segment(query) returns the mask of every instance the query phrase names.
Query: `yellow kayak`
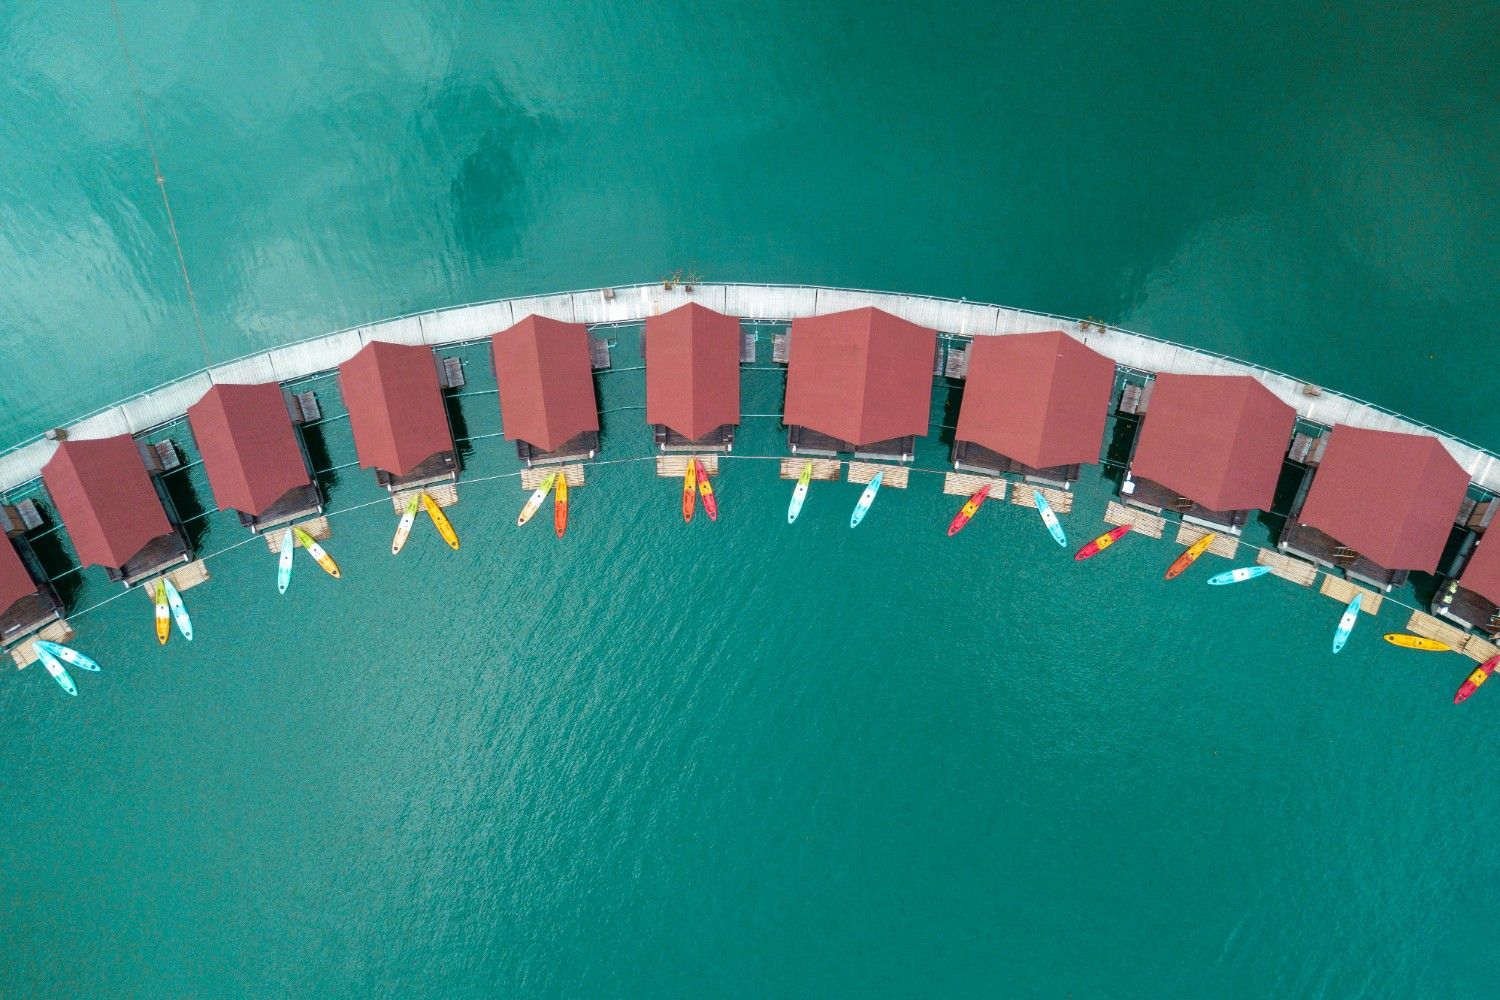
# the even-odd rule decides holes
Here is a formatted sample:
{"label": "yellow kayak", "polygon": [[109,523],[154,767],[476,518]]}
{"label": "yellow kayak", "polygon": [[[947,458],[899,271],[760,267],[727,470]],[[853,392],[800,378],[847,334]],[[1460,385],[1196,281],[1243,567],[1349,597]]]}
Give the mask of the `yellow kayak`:
{"label": "yellow kayak", "polygon": [[1415,635],[1400,633],[1388,633],[1383,637],[1387,642],[1399,647],[1416,650],[1437,652],[1452,651],[1452,647],[1439,641]]}
{"label": "yellow kayak", "polygon": [[455,530],[441,508],[427,493],[423,492],[420,498],[423,507],[444,540],[452,549],[457,550],[460,546],[459,540]]}
{"label": "yellow kayak", "polygon": [[158,579],[155,588],[155,626],[156,634],[159,644],[164,645],[169,641],[171,626],[171,617],[164,579]]}
{"label": "yellow kayak", "polygon": [[334,578],[340,578],[341,574],[338,566],[331,556],[302,528],[294,525],[292,530],[298,543],[302,545],[315,560],[322,569]]}
{"label": "yellow kayak", "polygon": [[552,472],[546,476],[538,487],[531,495],[521,511],[516,522],[518,527],[524,526],[540,508],[546,497],[552,489],[557,477],[557,472]]}

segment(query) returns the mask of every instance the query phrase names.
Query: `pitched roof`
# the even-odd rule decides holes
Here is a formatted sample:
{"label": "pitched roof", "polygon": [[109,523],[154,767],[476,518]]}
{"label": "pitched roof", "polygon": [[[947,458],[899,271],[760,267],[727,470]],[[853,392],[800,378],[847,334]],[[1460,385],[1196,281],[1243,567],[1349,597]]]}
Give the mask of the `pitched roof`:
{"label": "pitched roof", "polygon": [[253,516],[266,511],[290,490],[311,484],[311,478],[279,384],[272,383],[255,385],[215,384],[187,413],[219,509],[234,509]]}
{"label": "pitched roof", "polygon": [[1214,511],[1270,508],[1295,421],[1295,411],[1251,376],[1228,376],[1165,374],[1156,377],[1132,462],[1132,474],[1157,482]]}
{"label": "pitched roof", "polygon": [[522,440],[544,451],[553,451],[582,432],[599,430],[598,407],[593,384],[587,329],[583,324],[568,323],[533,315],[492,337],[492,355],[498,382],[503,429],[506,440]]}
{"label": "pitched roof", "polygon": [[0,616],[9,610],[16,602],[39,592],[40,588],[21,559],[11,539],[0,537]]}
{"label": "pitched roof", "polygon": [[1468,475],[1435,437],[1364,429],[1341,425],[1333,430],[1298,520],[1317,529],[1389,570],[1435,571],[1468,486]]}
{"label": "pitched roof", "polygon": [[1034,468],[1096,463],[1099,456],[1113,390],[1115,363],[1060,331],[1029,334],[975,337],[969,349],[968,369],[956,431],[959,440],[972,442]]}
{"label": "pitched roof", "polygon": [[120,569],[153,540],[172,532],[172,527],[133,438],[128,434],[103,439],[63,441],[42,471],[45,486],[61,518],[83,565]]}
{"label": "pitched roof", "polygon": [[435,359],[430,347],[371,341],[339,368],[340,390],[348,411],[361,468],[378,468],[397,476],[407,475],[433,455],[455,449],[438,380]]}
{"label": "pitched roof", "polygon": [[1500,605],[1500,534],[1492,543],[1485,541],[1488,537],[1487,531],[1473,551],[1459,578],[1460,584],[1465,588],[1481,595],[1493,603]]}
{"label": "pitched roof", "polygon": [[784,423],[803,427],[859,446],[911,435],[925,435],[928,430],[936,346],[936,332],[874,308],[869,307],[792,321]]}
{"label": "pitched roof", "polygon": [[645,321],[646,399],[646,423],[663,424],[689,439],[699,439],[725,424],[740,423],[740,329],[738,320],[692,302]]}

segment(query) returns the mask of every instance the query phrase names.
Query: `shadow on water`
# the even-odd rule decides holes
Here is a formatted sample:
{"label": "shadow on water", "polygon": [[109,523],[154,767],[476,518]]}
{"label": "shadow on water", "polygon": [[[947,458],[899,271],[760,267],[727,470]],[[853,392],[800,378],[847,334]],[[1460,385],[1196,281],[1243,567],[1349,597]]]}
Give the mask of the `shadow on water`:
{"label": "shadow on water", "polygon": [[1105,446],[1104,463],[1117,483],[1122,479],[1131,459],[1140,422],[1137,416],[1121,414],[1116,416],[1110,428]]}
{"label": "shadow on water", "polygon": [[950,454],[956,437],[956,427],[961,409],[965,383],[960,380],[943,377],[938,379],[939,389],[946,388],[940,410],[940,420],[937,437]]}
{"label": "shadow on water", "polygon": [[189,477],[183,474],[158,476],[161,485],[193,550],[197,551],[207,528],[207,515],[216,511],[217,507],[207,507],[200,498]]}
{"label": "shadow on water", "polygon": [[[333,465],[325,434],[319,424],[302,424],[301,431],[311,467],[315,470],[330,470]],[[323,490],[325,499],[331,496],[332,491],[339,481],[339,472],[324,471],[315,473],[315,479]]]}
{"label": "shadow on water", "polygon": [[470,438],[468,423],[463,411],[462,400],[458,398],[455,390],[445,390],[443,394],[450,428],[461,467],[467,466],[469,457],[474,452],[474,445]]}
{"label": "shadow on water", "polygon": [[65,609],[72,608],[83,582],[78,563],[61,530],[61,524],[54,512],[45,503],[37,502],[36,507],[42,518],[42,526],[29,533],[26,539],[35,555],[42,573],[55,590]]}

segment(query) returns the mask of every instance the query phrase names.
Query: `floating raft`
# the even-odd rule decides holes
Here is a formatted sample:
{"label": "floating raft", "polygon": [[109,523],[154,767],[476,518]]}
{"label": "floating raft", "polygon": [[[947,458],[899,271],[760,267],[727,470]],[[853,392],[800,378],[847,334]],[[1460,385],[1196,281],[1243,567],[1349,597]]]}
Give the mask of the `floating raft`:
{"label": "floating raft", "polygon": [[524,468],[520,474],[520,486],[527,492],[537,489],[548,475],[555,472],[564,477],[570,489],[585,485],[584,465],[577,463],[560,466]]}
{"label": "floating raft", "polygon": [[[450,507],[458,503],[458,498],[456,484],[448,483],[395,492],[392,496],[393,510],[402,515],[410,501],[425,492],[440,508]],[[314,535],[315,540],[319,537]]]}
{"label": "floating raft", "polygon": [[1377,614],[1383,601],[1383,596],[1371,590],[1354,585],[1345,580],[1330,575],[1325,577],[1319,592],[1323,595],[1331,598],[1341,604],[1348,604],[1356,594],[1362,595],[1361,611],[1372,615]]}
{"label": "floating raft", "polygon": [[64,644],[70,643],[75,637],[76,633],[66,621],[61,620],[51,622],[8,652],[18,668],[22,670],[38,660],[34,644],[39,640],[49,641]]}
{"label": "floating raft", "polygon": [[1006,497],[1006,492],[1009,482],[1004,479],[966,473],[950,472],[945,475],[943,486],[943,493],[968,498],[985,485],[989,485],[991,489],[989,499],[1002,502]]}
{"label": "floating raft", "polygon": [[1074,498],[1072,492],[1036,486],[1029,483],[1015,483],[1011,491],[1010,502],[1014,505],[1035,509],[1037,505],[1035,499],[1035,494],[1039,493],[1043,495],[1054,512],[1060,515],[1071,513]]}
{"label": "floating raft", "polygon": [[1118,526],[1130,525],[1133,530],[1149,537],[1158,539],[1162,537],[1165,529],[1165,519],[1159,516],[1131,508],[1115,501],[1109,501],[1104,518],[1106,523]]}
{"label": "floating raft", "polygon": [[179,592],[185,592],[209,580],[210,576],[204,559],[180,567],[164,575],[172,583]]}
{"label": "floating raft", "polygon": [[696,455],[689,453],[662,455],[656,458],[656,476],[681,480],[685,476],[688,463],[695,458],[701,463],[705,472],[711,477],[719,473],[719,454]]}
{"label": "floating raft", "polygon": [[902,489],[907,488],[910,468],[902,465],[852,461],[848,463],[846,476],[848,482],[858,484],[868,484],[877,473],[883,472],[882,486]]}
{"label": "floating raft", "polygon": [[841,462],[835,459],[810,459],[796,457],[780,459],[780,478],[794,481],[800,478],[801,471],[810,460],[813,466],[812,479],[816,481],[836,481],[839,477]]}
{"label": "floating raft", "polygon": [[[321,541],[331,538],[331,526],[326,516],[321,516],[305,521],[298,521],[296,525],[306,531],[314,540]],[[284,536],[290,529],[290,525],[266,531],[263,536],[270,552],[279,554]]]}
{"label": "floating raft", "polygon": [[[1237,554],[1239,543],[1238,538],[1226,532],[1217,532],[1214,540],[1207,549],[1207,553],[1227,559],[1233,559]],[[1192,545],[1209,533],[1208,529],[1192,524],[1181,522],[1175,539],[1178,544]]]}
{"label": "floating raft", "polygon": [[1445,643],[1454,650],[1477,662],[1483,662],[1500,653],[1500,648],[1451,624],[1420,611],[1414,611],[1407,622],[1406,629],[1411,633]]}
{"label": "floating raft", "polygon": [[1260,550],[1256,557],[1257,564],[1269,567],[1271,574],[1302,586],[1311,586],[1318,576],[1318,568],[1312,563],[1270,550]]}

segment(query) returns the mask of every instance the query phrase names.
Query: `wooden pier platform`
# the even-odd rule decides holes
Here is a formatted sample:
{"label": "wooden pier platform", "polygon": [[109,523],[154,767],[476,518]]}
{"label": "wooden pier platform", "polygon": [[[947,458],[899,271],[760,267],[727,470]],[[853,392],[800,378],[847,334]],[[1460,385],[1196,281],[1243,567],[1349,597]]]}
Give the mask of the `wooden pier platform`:
{"label": "wooden pier platform", "polygon": [[[1233,559],[1237,554],[1239,542],[1236,537],[1226,532],[1216,532],[1216,537],[1207,549],[1207,553],[1227,559]],[[1178,544],[1189,546],[1195,543],[1208,534],[1208,530],[1197,525],[1181,521],[1175,539]]]}
{"label": "wooden pier platform", "polygon": [[1318,569],[1315,564],[1270,550],[1261,550],[1256,557],[1257,564],[1269,567],[1273,575],[1302,586],[1311,586],[1317,579]]}
{"label": "wooden pier platform", "polygon": [[1165,528],[1165,518],[1132,508],[1112,500],[1108,504],[1104,519],[1106,523],[1118,526],[1130,525],[1132,529],[1152,538],[1162,538]]}
{"label": "wooden pier platform", "polygon": [[[322,541],[331,538],[331,526],[326,516],[320,516],[305,521],[297,522],[297,527],[301,528],[317,541]],[[263,536],[271,553],[279,553],[285,534],[291,529],[289,525],[283,527],[266,531]]]}
{"label": "wooden pier platform", "polygon": [[165,575],[173,584],[179,592],[185,592],[209,580],[210,576],[204,560],[199,560],[177,568]]}
{"label": "wooden pier platform", "polygon": [[579,462],[558,467],[536,467],[523,469],[520,474],[520,484],[523,490],[530,491],[537,489],[546,476],[553,472],[557,472],[565,478],[570,490],[585,485],[585,466]]}
{"label": "wooden pier platform", "polygon": [[1362,587],[1358,587],[1341,578],[1327,574],[1319,591],[1323,595],[1329,597],[1342,604],[1346,604],[1353,599],[1356,593],[1363,595],[1360,610],[1364,613],[1377,614],[1383,601],[1383,595]]}
{"label": "wooden pier platform", "polygon": [[399,514],[404,514],[405,508],[413,497],[418,497],[424,492],[441,508],[451,507],[459,501],[455,483],[432,485],[415,489],[398,491],[392,494],[392,502],[394,511]]}
{"label": "wooden pier platform", "polygon": [[1038,506],[1035,501],[1035,494],[1040,493],[1044,496],[1054,512],[1060,515],[1071,513],[1074,497],[1070,491],[1042,487],[1029,483],[1015,483],[1011,488],[1010,501],[1013,505],[1034,509]]}
{"label": "wooden pier platform", "polygon": [[811,461],[813,466],[812,479],[816,481],[836,481],[839,477],[841,462],[836,459],[810,459],[796,457],[780,459],[780,478],[794,481],[800,478],[801,473],[807,462]]}
{"label": "wooden pier platform", "polygon": [[1005,501],[1009,482],[1002,478],[955,472],[949,472],[944,476],[943,493],[949,495],[968,497],[985,485],[991,485],[990,500]]}
{"label": "wooden pier platform", "polygon": [[909,470],[908,466],[850,461],[847,466],[846,477],[848,482],[858,484],[868,484],[874,477],[877,472],[884,472],[881,486],[902,489],[908,486]]}
{"label": "wooden pier platform", "polygon": [[719,474],[719,454],[702,454],[682,453],[680,454],[669,454],[658,456],[656,460],[656,476],[681,480],[685,477],[689,460],[696,457],[701,463],[704,471],[711,477]]}
{"label": "wooden pier platform", "polygon": [[25,639],[10,650],[9,654],[18,668],[22,670],[38,660],[35,647],[36,640],[42,640],[65,644],[72,641],[76,634],[67,621],[59,619],[50,623],[33,635]]}
{"label": "wooden pier platform", "polygon": [[1414,611],[1408,620],[1406,630],[1410,633],[1446,643],[1455,651],[1477,662],[1483,662],[1500,653],[1500,648],[1451,624],[1420,611]]}

